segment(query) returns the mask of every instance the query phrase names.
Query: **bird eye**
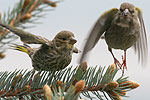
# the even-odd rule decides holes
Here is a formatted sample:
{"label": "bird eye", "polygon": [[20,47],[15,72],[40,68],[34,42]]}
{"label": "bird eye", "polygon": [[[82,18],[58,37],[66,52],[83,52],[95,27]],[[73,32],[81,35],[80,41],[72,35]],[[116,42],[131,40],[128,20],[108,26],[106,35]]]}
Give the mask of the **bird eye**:
{"label": "bird eye", "polygon": [[66,38],[62,38],[62,40],[66,40]]}
{"label": "bird eye", "polygon": [[120,8],[120,11],[123,12],[124,10]]}

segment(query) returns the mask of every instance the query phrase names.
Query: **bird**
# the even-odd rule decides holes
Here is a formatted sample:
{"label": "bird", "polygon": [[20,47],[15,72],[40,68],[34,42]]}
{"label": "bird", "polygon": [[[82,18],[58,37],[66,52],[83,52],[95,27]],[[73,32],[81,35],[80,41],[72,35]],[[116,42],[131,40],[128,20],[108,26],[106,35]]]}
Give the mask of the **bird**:
{"label": "bird", "polygon": [[[77,41],[75,38],[74,34],[72,32],[64,30],[65,31],[60,31],[54,38],[53,40],[49,40],[43,37],[32,34],[33,33],[26,32],[22,30],[12,26],[0,23],[0,26],[19,36],[21,40],[24,44],[25,45],[18,45],[16,44],[12,45],[13,49],[21,51],[27,54],[28,54],[31,59],[32,63],[32,67],[33,66],[35,70],[40,71],[59,71],[67,67],[70,63],[72,59],[72,54],[75,53],[80,53],[80,49],[79,51],[74,45]],[[28,45],[29,44],[41,44],[41,46],[37,48],[33,48]]]}
{"label": "bird", "polygon": [[[108,49],[113,57],[114,61],[115,64],[120,67],[123,71],[124,72],[125,68],[127,71],[126,58],[126,51],[131,47],[133,47],[135,51],[138,55],[138,59],[141,63],[141,64],[145,65],[147,59],[148,51],[147,39],[144,21],[143,19],[142,12],[141,8],[137,7],[136,8],[133,4],[126,2],[125,2],[121,4],[119,9],[117,8],[113,8],[103,13],[98,19],[91,30],[91,32],[90,32],[86,42],[80,59],[80,63],[84,61],[87,56],[87,53],[93,49],[99,40],[100,38],[104,38],[108,47]],[[122,63],[120,63],[114,55],[111,49],[122,50],[124,51],[124,55]]]}

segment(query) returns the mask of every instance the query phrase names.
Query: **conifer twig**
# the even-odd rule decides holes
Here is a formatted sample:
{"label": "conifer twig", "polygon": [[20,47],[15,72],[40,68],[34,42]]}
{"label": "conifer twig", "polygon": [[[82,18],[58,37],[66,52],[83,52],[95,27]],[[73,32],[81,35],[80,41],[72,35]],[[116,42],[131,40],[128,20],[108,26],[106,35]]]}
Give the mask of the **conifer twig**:
{"label": "conifer twig", "polygon": [[[9,73],[5,72],[0,74],[0,97],[3,98],[15,97],[24,98],[24,96],[26,96],[34,98],[44,98],[42,94],[43,94],[43,88],[46,84],[51,88],[52,94],[51,93],[52,98],[59,97],[64,97],[65,99],[65,95],[66,91],[68,93],[66,95],[70,96],[75,95],[78,97],[80,93],[89,98],[91,98],[90,94],[88,93],[92,93],[98,98],[102,98],[101,93],[107,94],[109,96],[104,95],[105,98],[108,98],[108,96],[116,100],[122,100],[122,96],[125,96],[128,91],[136,88],[140,85],[138,83],[134,81],[128,80],[128,77],[120,77],[116,80],[114,80],[114,75],[115,77],[118,71],[119,71],[115,65],[115,64],[110,65],[104,73],[104,69],[100,67],[90,68],[91,67],[84,69],[86,68],[81,66],[81,65],[85,66],[85,64],[81,64],[80,66],[74,69],[70,68],[57,72],[38,72],[37,74],[33,75],[34,71],[25,72],[21,71],[17,71]],[[30,83],[31,78],[32,79],[32,83],[30,85]],[[62,95],[60,95],[60,91],[61,93]],[[8,89],[5,88],[7,87]],[[55,99],[58,100],[60,99]],[[66,99],[69,100],[71,99]]]}

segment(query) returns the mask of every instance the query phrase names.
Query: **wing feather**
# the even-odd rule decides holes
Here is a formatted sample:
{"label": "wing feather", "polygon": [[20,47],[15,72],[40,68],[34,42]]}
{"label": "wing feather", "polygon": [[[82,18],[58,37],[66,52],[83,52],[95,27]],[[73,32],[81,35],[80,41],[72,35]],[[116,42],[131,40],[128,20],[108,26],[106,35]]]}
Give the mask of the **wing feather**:
{"label": "wing feather", "polygon": [[5,28],[17,35],[19,36],[22,41],[22,42],[30,44],[45,44],[49,42],[49,40],[43,37],[34,35],[34,34],[29,33],[22,30],[9,25],[7,25],[0,23],[0,26]]}
{"label": "wing feather", "polygon": [[145,27],[144,23],[141,9],[136,7],[137,15],[141,26],[140,29],[140,36],[138,40],[134,46],[135,51],[138,55],[138,60],[143,64],[145,64],[147,61],[148,50],[147,39]]}
{"label": "wing feather", "polygon": [[87,53],[89,51],[96,45],[101,36],[109,27],[113,18],[114,18],[114,16],[118,11],[118,9],[116,8],[112,8],[114,9],[109,9],[111,10],[107,11],[101,16],[100,17],[95,24],[90,33],[84,47],[83,52],[81,57],[80,62],[81,63],[85,57],[85,56]]}

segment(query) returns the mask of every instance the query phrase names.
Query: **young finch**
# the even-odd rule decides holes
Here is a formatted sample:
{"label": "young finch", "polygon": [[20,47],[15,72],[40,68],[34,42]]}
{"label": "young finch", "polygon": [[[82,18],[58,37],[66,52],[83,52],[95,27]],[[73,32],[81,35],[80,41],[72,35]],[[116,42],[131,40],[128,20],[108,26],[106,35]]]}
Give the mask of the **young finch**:
{"label": "young finch", "polygon": [[[23,31],[14,27],[8,25],[2,24],[0,22],[0,26],[1,26],[7,29],[15,34],[19,36],[23,43],[24,41],[25,45],[15,45],[12,47],[16,50],[18,50],[24,52],[28,54],[32,61],[32,67],[33,65],[34,69],[40,71],[40,70],[49,71],[53,71],[51,70],[57,71],[61,70],[67,67],[70,63],[72,59],[72,55],[73,53],[77,53],[81,52],[73,45],[78,41],[75,39],[74,40],[74,35],[72,32],[68,31],[62,31],[57,34],[52,41],[49,40],[43,37],[34,35],[30,33],[26,32]],[[40,44],[42,45],[38,48],[32,48],[26,44]]]}
{"label": "young finch", "polygon": [[[147,38],[144,23],[141,9],[136,7],[132,4],[125,2],[126,3],[122,3],[119,9],[115,8],[113,8],[103,14],[100,17],[97,21],[92,30],[90,33],[84,48],[83,53],[80,60],[81,63],[84,59],[87,52],[94,48],[98,41],[104,33],[105,40],[108,46],[108,48],[112,55],[114,59],[114,63],[120,67],[121,68],[123,68],[123,73],[125,68],[127,69],[126,62],[126,53],[127,49],[133,46],[135,50],[138,54],[138,57],[142,64],[146,63],[148,51],[147,40]],[[112,52],[112,48],[115,49],[119,49],[124,50],[124,55],[123,62],[121,65],[119,62],[115,57],[113,53]]]}

